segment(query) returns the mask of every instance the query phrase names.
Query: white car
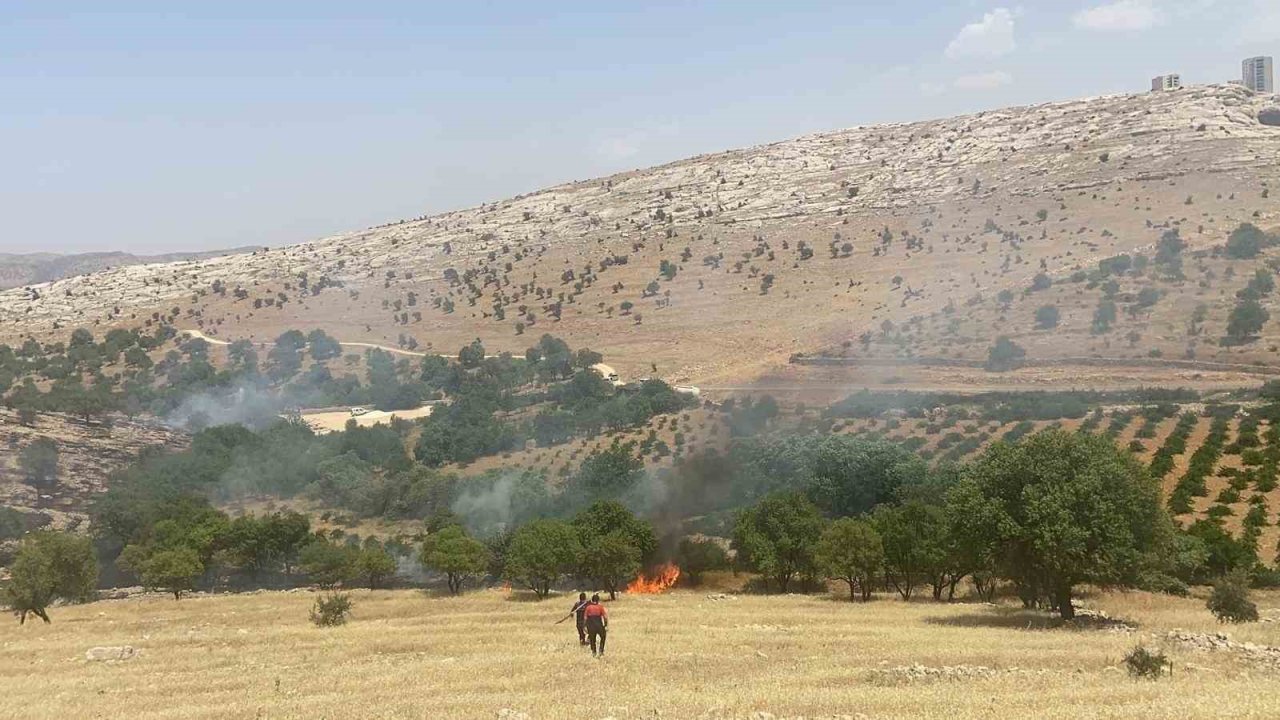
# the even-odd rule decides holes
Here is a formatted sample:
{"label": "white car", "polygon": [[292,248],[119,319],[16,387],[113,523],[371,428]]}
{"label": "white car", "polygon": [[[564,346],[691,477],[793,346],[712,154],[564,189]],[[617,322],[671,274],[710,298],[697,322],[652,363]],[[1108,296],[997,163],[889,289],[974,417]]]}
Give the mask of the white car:
{"label": "white car", "polygon": [[360,416],[368,413],[370,411],[368,409],[360,406],[350,408],[350,414],[353,416]]}

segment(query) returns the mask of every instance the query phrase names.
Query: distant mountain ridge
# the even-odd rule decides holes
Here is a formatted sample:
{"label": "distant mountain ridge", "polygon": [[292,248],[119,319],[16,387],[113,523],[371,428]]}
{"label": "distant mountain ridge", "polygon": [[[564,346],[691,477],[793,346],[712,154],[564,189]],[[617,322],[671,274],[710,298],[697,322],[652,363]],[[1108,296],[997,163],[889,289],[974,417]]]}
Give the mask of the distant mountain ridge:
{"label": "distant mountain ridge", "polygon": [[261,249],[255,245],[235,248],[200,252],[179,252],[145,256],[122,252],[100,252],[73,254],[37,253],[20,254],[10,253],[0,253],[0,290],[53,281],[115,267],[145,264],[201,260],[228,255],[246,253]]}

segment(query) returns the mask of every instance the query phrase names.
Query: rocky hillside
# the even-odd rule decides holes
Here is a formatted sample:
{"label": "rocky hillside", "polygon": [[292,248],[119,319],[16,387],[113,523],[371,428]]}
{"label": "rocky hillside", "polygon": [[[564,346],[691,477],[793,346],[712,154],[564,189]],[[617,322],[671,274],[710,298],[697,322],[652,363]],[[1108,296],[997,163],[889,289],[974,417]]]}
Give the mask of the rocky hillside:
{"label": "rocky hillside", "polygon": [[[0,294],[0,341],[81,325],[109,327],[165,322],[225,339],[274,337],[281,329],[321,327],[340,339],[450,351],[479,336],[490,350],[521,350],[546,331],[607,353],[625,376],[656,372],[670,379],[726,387],[784,367],[795,354],[838,354],[865,336],[907,326],[920,341],[907,354],[948,353],[979,362],[996,335],[1008,333],[995,311],[962,333],[965,343],[948,343],[942,313],[993,304],[1002,289],[1022,293],[1039,273],[1062,279],[1120,253],[1150,253],[1163,232],[1178,228],[1190,254],[1221,244],[1242,221],[1270,227],[1280,222],[1269,188],[1280,182],[1280,130],[1257,121],[1268,101],[1236,86],[1214,86],[1169,93],[1092,98],[925,122],[854,128],[709,155],[596,180],[572,183],[474,208],[400,222],[287,248],[182,263],[124,267]],[[1028,360],[1081,356],[1080,338],[1067,333],[1037,341]],[[1201,346],[1198,359],[1253,363],[1268,357],[1265,341],[1242,349]],[[1131,358],[1099,343],[1082,353]],[[868,355],[898,357],[904,352],[867,350]],[[1206,301],[1219,302],[1220,289],[1211,286]],[[856,376],[825,381],[848,387]]]}
{"label": "rocky hillside", "polygon": [[[150,423],[136,422],[117,417],[109,425],[101,422],[86,423],[79,419],[56,413],[39,413],[29,425],[21,423],[16,412],[0,408],[0,444],[5,450],[0,456],[0,508],[11,508],[26,514],[29,528],[47,524],[57,528],[79,527],[83,522],[90,498],[106,489],[108,477],[114,472],[130,464],[148,449],[179,448],[186,446],[187,436]],[[35,441],[56,447],[48,476],[36,478],[26,451]]]}

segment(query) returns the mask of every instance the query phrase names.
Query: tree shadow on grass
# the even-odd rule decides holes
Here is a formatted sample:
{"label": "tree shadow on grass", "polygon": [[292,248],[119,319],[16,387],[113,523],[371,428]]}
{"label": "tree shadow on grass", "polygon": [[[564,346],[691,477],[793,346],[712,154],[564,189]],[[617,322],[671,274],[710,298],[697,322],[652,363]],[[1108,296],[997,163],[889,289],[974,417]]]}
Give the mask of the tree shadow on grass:
{"label": "tree shadow on grass", "polygon": [[1054,613],[1042,610],[994,606],[983,606],[976,611],[959,615],[925,617],[924,622],[938,626],[973,628],[999,628],[1038,631],[1063,629],[1068,630],[1101,630],[1134,629],[1135,623],[1113,619],[1097,613],[1078,608],[1076,618],[1067,622]]}
{"label": "tree shadow on grass", "polygon": [[560,596],[553,594],[545,598],[540,598],[534,591],[512,589],[504,600],[507,602],[528,603],[534,603],[547,602],[554,603]]}
{"label": "tree shadow on grass", "polygon": [[933,625],[968,628],[999,628],[1033,630],[1047,630],[1060,628],[1064,623],[1055,615],[1043,611],[993,606],[983,606],[965,614],[924,617],[924,622]]}

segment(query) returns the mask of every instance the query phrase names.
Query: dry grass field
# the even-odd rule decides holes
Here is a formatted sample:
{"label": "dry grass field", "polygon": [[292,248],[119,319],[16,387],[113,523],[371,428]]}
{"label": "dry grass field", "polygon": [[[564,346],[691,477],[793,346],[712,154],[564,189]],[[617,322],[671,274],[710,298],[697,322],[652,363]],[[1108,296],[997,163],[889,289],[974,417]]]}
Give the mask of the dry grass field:
{"label": "dry grass field", "polygon": [[[1200,650],[1166,637],[1175,628],[1197,633],[1220,632],[1200,600],[1115,592],[1085,597],[1085,604],[1133,627],[1057,628],[1046,616],[1003,605],[904,603],[884,597],[867,604],[850,604],[834,597],[736,595],[722,600],[704,590],[625,598],[609,605],[612,625],[608,656],[599,662],[578,647],[571,624],[552,625],[570,603],[567,595],[541,604],[494,589],[448,599],[413,590],[355,592],[354,618],[342,628],[318,629],[307,621],[311,592],[194,597],[179,602],[156,596],[55,609],[52,624],[5,625],[0,640],[0,716],[16,718],[496,718],[689,718],[816,717],[921,718],[1272,718],[1280,714],[1280,666],[1253,663],[1240,651]],[[1123,655],[1139,643],[1168,650],[1175,665],[1172,675],[1155,682],[1130,679],[1120,665]],[[1265,622],[1229,628],[1235,641],[1280,646],[1280,623]],[[89,662],[84,657],[88,647],[128,644],[141,652],[126,662]],[[1280,593],[1257,597],[1264,619],[1280,617]]]}

